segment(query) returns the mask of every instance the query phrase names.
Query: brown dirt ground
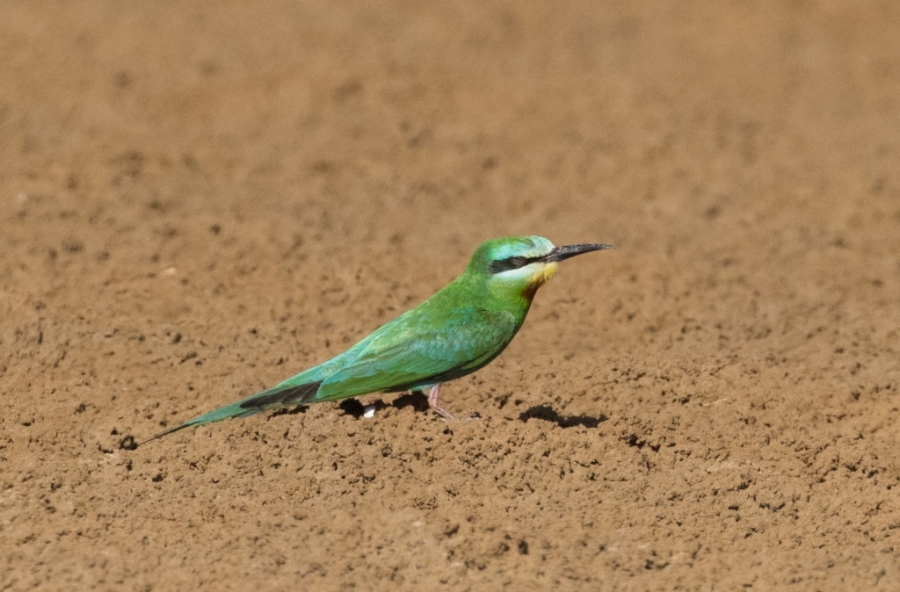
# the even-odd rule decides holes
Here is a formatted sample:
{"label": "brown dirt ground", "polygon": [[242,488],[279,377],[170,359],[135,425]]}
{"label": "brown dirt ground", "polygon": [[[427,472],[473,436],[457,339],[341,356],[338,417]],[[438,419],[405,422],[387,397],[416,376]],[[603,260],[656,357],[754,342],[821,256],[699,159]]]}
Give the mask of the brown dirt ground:
{"label": "brown dirt ground", "polygon": [[[4,2],[0,16],[0,589],[211,590],[581,589],[796,590],[900,589],[900,432],[900,4],[893,2],[401,2],[328,2]],[[446,425],[412,396],[368,396],[384,404],[374,419],[359,419],[353,407],[327,404],[182,432],[131,451],[122,444],[246,395],[329,357],[448,282],[484,238],[539,233],[557,242],[613,241],[620,249],[572,260],[540,294],[520,336],[496,363],[443,389],[450,409],[481,412],[482,421]]]}

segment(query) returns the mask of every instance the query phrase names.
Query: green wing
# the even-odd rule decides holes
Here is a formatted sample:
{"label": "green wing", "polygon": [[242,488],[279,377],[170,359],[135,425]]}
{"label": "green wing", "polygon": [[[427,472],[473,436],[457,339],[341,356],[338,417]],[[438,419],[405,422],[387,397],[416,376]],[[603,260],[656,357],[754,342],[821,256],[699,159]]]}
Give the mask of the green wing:
{"label": "green wing", "polygon": [[325,379],[309,402],[330,401],[380,391],[395,391],[425,388],[437,383],[457,378],[478,370],[500,354],[512,339],[519,328],[514,315],[510,312],[479,309],[458,309],[442,316],[439,329],[431,323],[424,323],[415,315],[404,315],[382,327],[341,356],[342,367]]}

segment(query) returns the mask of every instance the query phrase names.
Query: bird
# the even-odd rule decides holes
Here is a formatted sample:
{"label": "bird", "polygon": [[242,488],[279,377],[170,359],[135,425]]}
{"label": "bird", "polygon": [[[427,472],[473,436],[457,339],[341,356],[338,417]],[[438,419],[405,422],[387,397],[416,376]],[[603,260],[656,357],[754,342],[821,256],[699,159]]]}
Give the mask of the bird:
{"label": "bird", "polygon": [[175,426],[145,440],[141,444],[189,427],[203,425],[231,418],[243,418],[269,410],[354,397],[376,392],[427,392],[429,408],[448,421],[457,421],[456,417],[439,404],[440,385],[475,372],[490,363],[508,346],[523,324],[537,290],[556,274],[559,262],[581,254],[614,248],[607,244],[577,244],[557,247],[548,239],[537,235],[488,240],[476,249],[463,273],[424,302],[383,325],[343,353],[264,390]]}

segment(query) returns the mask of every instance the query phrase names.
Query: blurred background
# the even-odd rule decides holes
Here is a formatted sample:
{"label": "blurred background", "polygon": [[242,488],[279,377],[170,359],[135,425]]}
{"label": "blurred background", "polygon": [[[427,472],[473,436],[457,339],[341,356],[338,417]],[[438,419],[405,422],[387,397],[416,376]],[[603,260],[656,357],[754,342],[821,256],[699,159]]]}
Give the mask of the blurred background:
{"label": "blurred background", "polygon": [[[1,583],[12,588],[107,587],[144,590],[207,584],[233,589],[315,582],[324,589],[483,585],[668,588],[795,586],[822,589],[898,586],[896,464],[900,327],[900,5],[887,1],[772,1],[751,2],[6,2],[0,8],[0,512]],[[462,270],[475,247],[489,237],[540,233],[558,244],[609,241],[619,249],[569,263],[541,293],[520,336],[494,366],[446,388],[448,406],[487,418],[447,431],[426,415],[390,405],[369,424],[328,405],[291,416],[223,424],[130,451],[121,444],[276,382],[336,353],[445,284]]]}

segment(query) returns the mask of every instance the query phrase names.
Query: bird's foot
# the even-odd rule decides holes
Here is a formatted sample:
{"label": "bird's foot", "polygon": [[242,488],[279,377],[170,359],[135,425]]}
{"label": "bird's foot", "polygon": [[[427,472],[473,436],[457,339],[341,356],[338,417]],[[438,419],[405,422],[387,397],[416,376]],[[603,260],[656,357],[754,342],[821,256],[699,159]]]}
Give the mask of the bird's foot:
{"label": "bird's foot", "polygon": [[430,408],[437,413],[447,421],[450,422],[455,422],[460,420],[458,418],[445,409],[438,406],[434,406]]}
{"label": "bird's foot", "polygon": [[436,408],[432,408],[435,412],[442,416],[443,419],[448,422],[465,422],[475,420],[479,420],[482,418],[478,412],[473,412],[466,417],[458,417],[453,415],[445,409],[438,407]]}
{"label": "bird's foot", "polygon": [[440,383],[430,388],[428,395],[428,403],[430,408],[444,418],[447,422],[468,421],[476,419],[480,419],[480,415],[476,412],[474,412],[467,417],[461,418],[456,417],[447,410],[440,406],[438,402]]}
{"label": "bird's foot", "polygon": [[428,404],[431,409],[443,417],[446,421],[451,422],[457,421],[457,418],[447,410],[440,406],[438,400],[440,388],[440,383],[430,387],[428,394]]}

